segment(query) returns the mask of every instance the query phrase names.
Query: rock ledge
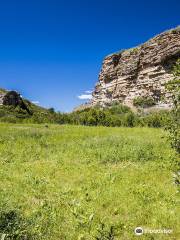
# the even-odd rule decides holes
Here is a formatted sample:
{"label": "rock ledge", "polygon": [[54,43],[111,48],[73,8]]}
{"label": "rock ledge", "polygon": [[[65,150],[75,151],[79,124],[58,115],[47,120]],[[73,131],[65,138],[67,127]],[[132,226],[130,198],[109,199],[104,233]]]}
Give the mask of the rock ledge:
{"label": "rock ledge", "polygon": [[110,55],[105,58],[99,76],[99,80],[95,87],[92,100],[87,106],[93,106],[97,105],[105,106],[115,101],[121,102],[123,104],[133,107],[133,99],[137,97],[152,97],[155,101],[157,107],[164,108],[170,108],[172,104],[171,95],[165,88],[166,83],[173,78],[172,71],[172,67],[180,56],[180,27],[164,32],[156,36],[145,43],[135,48],[122,51]]}

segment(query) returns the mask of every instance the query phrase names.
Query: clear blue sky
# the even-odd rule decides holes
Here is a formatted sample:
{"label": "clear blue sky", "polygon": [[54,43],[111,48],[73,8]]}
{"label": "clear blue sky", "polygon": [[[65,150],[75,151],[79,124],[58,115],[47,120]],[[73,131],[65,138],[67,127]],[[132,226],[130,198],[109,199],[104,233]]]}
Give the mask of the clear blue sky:
{"label": "clear blue sky", "polygon": [[17,90],[25,97],[33,101],[39,101],[42,106],[50,107],[54,107],[58,110],[65,111],[69,111],[82,102],[76,97],[92,89],[97,81],[103,57],[118,50],[132,47],[144,42],[153,36],[163,31],[174,27],[180,24],[180,0],[127,0],[123,1],[117,0],[31,0],[0,0],[0,87]]}

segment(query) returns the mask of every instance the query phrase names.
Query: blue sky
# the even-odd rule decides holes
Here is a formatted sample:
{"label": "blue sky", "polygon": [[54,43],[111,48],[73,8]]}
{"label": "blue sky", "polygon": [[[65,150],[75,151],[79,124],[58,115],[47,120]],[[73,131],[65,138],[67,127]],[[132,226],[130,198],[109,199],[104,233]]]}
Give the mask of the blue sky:
{"label": "blue sky", "polygon": [[180,24],[180,0],[147,0],[139,1],[128,0],[124,1],[116,0],[65,0],[31,0],[27,1],[17,0],[0,0],[0,87],[17,90],[25,97],[33,101],[38,101],[42,106],[49,107],[54,107],[58,110],[63,111],[70,111],[76,106],[84,102],[76,97],[84,94],[88,91],[92,90],[97,81],[103,58],[107,55],[118,50],[132,47],[142,43],[157,34],[165,30],[175,27]]}

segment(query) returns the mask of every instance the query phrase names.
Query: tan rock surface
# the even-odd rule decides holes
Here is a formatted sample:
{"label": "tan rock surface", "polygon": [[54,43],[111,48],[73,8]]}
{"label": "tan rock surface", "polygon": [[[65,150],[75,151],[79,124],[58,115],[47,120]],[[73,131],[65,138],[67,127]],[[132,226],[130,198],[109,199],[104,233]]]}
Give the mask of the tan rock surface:
{"label": "tan rock surface", "polygon": [[133,106],[133,99],[139,96],[144,97],[153,97],[157,103],[156,107],[165,108],[171,107],[171,96],[165,88],[165,83],[166,83],[173,78],[172,71],[172,66],[180,56],[180,27],[175,28],[175,29],[167,31],[156,36],[145,43],[135,48],[130,49],[115,53],[106,57],[103,62],[102,68],[99,75],[99,80],[96,85],[90,105],[93,106],[97,104],[104,106],[114,101],[118,101],[129,106]]}

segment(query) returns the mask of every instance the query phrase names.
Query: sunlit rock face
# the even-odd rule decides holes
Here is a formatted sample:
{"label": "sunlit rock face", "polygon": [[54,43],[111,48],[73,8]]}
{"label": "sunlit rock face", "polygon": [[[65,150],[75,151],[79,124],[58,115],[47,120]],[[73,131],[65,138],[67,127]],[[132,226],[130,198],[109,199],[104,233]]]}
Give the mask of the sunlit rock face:
{"label": "sunlit rock face", "polygon": [[171,102],[172,102],[170,93],[165,88],[165,84],[173,78],[172,71],[172,67],[180,56],[180,27],[161,33],[143,44],[134,48],[115,53],[106,57],[103,62],[102,68],[99,75],[99,80],[95,87],[92,100],[90,104],[92,106],[97,105],[105,106],[115,101],[120,102],[131,107],[133,106],[133,99],[139,96],[144,97],[152,97],[155,101],[157,107],[166,108],[171,107]]}
{"label": "sunlit rock face", "polygon": [[7,92],[3,89],[0,88],[0,105],[3,105],[3,101],[4,97],[5,96]]}
{"label": "sunlit rock face", "polygon": [[3,100],[4,94],[0,94],[0,105],[3,105]]}

